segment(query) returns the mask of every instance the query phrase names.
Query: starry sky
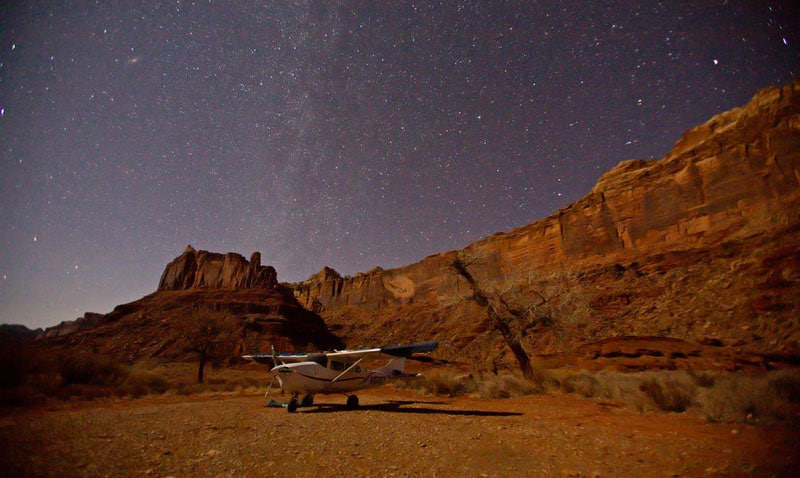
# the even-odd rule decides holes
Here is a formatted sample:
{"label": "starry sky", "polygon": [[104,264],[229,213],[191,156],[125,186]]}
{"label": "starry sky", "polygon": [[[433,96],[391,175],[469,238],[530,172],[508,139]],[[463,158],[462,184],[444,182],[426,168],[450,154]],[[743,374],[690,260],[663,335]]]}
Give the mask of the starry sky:
{"label": "starry sky", "polygon": [[301,281],[327,265],[344,274],[401,266],[543,218],[587,194],[601,174],[625,159],[662,157],[686,130],[748,100],[759,88],[789,83],[800,76],[800,15],[792,1],[605,1],[475,2],[169,1],[2,2],[0,9],[0,322],[43,327],[79,317],[86,311],[104,312],[154,291],[165,265],[188,245],[216,252],[262,253],[262,263],[274,265],[281,281]]}

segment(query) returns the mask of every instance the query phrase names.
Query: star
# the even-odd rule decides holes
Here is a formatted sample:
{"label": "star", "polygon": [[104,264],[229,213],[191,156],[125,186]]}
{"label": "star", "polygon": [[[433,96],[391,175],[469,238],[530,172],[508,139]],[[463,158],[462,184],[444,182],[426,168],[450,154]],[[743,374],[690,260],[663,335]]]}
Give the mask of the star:
{"label": "star", "polygon": [[281,281],[301,281],[328,265],[345,275],[411,264],[430,254],[461,248],[486,236],[543,218],[586,195],[600,176],[622,160],[662,158],[684,131],[745,102],[760,88],[788,83],[800,75],[800,59],[792,47],[799,12],[789,0],[731,5],[618,2],[523,3],[433,2],[338,3],[321,9],[304,4],[233,0],[222,5],[203,3],[81,3],[66,7],[52,2],[0,3],[0,231],[0,266],[5,284],[0,290],[0,320],[37,327],[74,319],[74,310],[105,312],[154,291],[164,266],[188,245],[216,252],[262,253],[262,262],[275,266]]}

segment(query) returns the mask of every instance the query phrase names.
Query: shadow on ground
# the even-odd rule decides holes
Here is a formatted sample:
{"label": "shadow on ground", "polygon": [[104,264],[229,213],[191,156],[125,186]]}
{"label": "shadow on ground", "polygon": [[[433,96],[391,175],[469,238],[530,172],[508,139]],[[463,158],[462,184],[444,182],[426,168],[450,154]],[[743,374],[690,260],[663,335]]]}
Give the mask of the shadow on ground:
{"label": "shadow on ground", "polygon": [[437,414],[459,416],[520,416],[524,413],[512,412],[489,411],[479,410],[458,410],[434,408],[429,407],[437,405],[447,405],[447,402],[414,401],[408,400],[392,400],[384,403],[367,405],[362,405],[354,410],[348,410],[345,404],[316,404],[310,407],[298,409],[298,413],[322,413],[343,412],[356,413],[360,411],[376,411],[398,413]]}

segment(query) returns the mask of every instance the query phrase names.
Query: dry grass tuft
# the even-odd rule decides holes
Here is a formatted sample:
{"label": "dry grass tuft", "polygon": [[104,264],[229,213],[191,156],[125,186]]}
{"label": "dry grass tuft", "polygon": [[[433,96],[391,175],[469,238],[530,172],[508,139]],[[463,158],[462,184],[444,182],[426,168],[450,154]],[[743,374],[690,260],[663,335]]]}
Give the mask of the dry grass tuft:
{"label": "dry grass tuft", "polygon": [[146,370],[144,371],[138,371],[131,373],[116,391],[116,395],[121,395],[135,397],[151,394],[164,394],[170,387],[170,383],[163,377],[155,372]]}
{"label": "dry grass tuft", "polygon": [[714,387],[701,390],[698,396],[704,415],[710,422],[770,422],[778,420],[800,421],[797,412],[798,397],[797,393],[800,388],[800,372],[787,370],[771,372],[762,376],[751,376],[732,374],[718,376]]}
{"label": "dry grass tuft", "polygon": [[605,371],[594,373],[562,369],[541,371],[542,384],[530,382],[517,374],[465,374],[438,368],[399,387],[417,390],[424,393],[447,396],[468,395],[487,398],[506,398],[550,392],[555,393],[562,392],[602,400],[614,400],[639,411],[684,412],[703,417],[712,422],[732,422],[769,423],[777,421],[800,422],[800,370],[773,371],[757,376],[721,372],[659,371],[628,373]]}
{"label": "dry grass tuft", "polygon": [[596,373],[557,370],[548,372],[547,384],[553,389],[590,398],[618,400],[630,407],[642,411],[686,412],[701,416],[712,422],[736,422],[767,423],[777,421],[800,421],[799,411],[800,395],[800,370],[773,371],[757,376],[721,372],[661,371],[626,373],[604,371]]}
{"label": "dry grass tuft", "polygon": [[424,393],[443,396],[472,396],[486,398],[507,398],[540,393],[542,388],[518,375],[509,373],[497,375],[491,374],[467,374],[444,369],[438,369],[427,372],[424,376],[408,381],[395,384],[398,388],[413,389]]}
{"label": "dry grass tuft", "polygon": [[671,412],[684,412],[695,403],[696,388],[693,382],[688,382],[680,376],[671,378],[659,377],[654,377],[643,380],[640,385],[639,388],[655,406],[659,410]]}
{"label": "dry grass tuft", "polygon": [[477,389],[477,384],[472,374],[457,374],[447,370],[441,369],[429,371],[423,376],[408,380],[399,382],[394,385],[400,388],[407,388],[419,391],[428,394],[448,396],[452,397],[466,395],[474,393]]}

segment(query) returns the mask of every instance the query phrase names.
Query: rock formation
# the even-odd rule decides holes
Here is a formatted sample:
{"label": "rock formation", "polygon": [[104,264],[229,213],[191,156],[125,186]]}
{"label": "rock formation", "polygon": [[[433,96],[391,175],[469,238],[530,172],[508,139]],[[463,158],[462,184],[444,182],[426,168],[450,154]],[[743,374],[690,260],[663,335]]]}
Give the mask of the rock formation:
{"label": "rock formation", "polygon": [[157,290],[185,290],[197,288],[224,289],[246,289],[257,288],[272,289],[278,284],[276,270],[271,266],[261,266],[260,252],[254,252],[249,262],[241,255],[234,253],[221,254],[195,250],[190,244],[181,255],[168,264],[163,273]]}
{"label": "rock formation", "polygon": [[72,333],[94,325],[100,322],[104,318],[103,314],[87,312],[81,317],[72,321],[63,321],[57,325],[44,330],[42,335],[46,338],[53,338],[68,335]]}
{"label": "rock formation", "polygon": [[434,255],[410,266],[347,277],[326,270],[295,286],[295,294],[303,305],[319,311],[329,324],[335,324],[349,343],[367,341],[367,335],[383,330],[432,335],[468,350],[490,341],[483,315],[466,303],[467,287],[449,268],[456,255],[473,257],[487,286],[499,291],[522,290],[533,302],[546,299],[554,317],[554,325],[530,335],[529,346],[542,353],[570,349],[582,343],[622,335],[664,336],[690,340],[714,340],[761,350],[800,351],[800,325],[796,321],[800,299],[800,109],[800,81],[787,86],[764,89],[743,107],[719,115],[684,134],[663,160],[626,160],[602,176],[588,195],[549,217],[505,233],[498,233],[458,251]]}
{"label": "rock formation", "polygon": [[43,335],[43,342],[72,351],[89,351],[131,363],[143,359],[154,358],[174,360],[192,359],[187,351],[186,337],[199,308],[207,309],[227,320],[234,328],[231,338],[235,352],[233,360],[246,353],[269,351],[272,344],[283,351],[322,350],[344,347],[341,339],[332,333],[319,315],[302,307],[289,289],[279,284],[274,267],[261,265],[260,252],[253,253],[249,262],[237,253],[222,254],[196,250],[189,246],[165,267],[157,291],[136,301],[120,305],[108,314],[88,314],[73,322],[65,322],[47,330]]}
{"label": "rock formation", "polygon": [[129,361],[150,357],[182,359],[182,325],[198,304],[235,319],[239,353],[268,350],[272,343],[282,350],[350,348],[435,339],[442,342],[436,357],[464,361],[486,368],[513,361],[485,312],[473,302],[471,286],[451,268],[455,259],[467,264],[481,289],[519,317],[512,325],[529,352],[543,362],[603,366],[613,363],[627,369],[717,367],[735,371],[744,367],[771,368],[797,362],[800,355],[800,162],[800,81],[785,87],[763,89],[747,105],[719,115],[686,133],[662,160],[626,160],[604,175],[584,198],[537,222],[485,238],[461,250],[435,254],[409,266],[388,270],[378,268],[348,278],[327,267],[304,282],[288,286],[279,284],[274,267],[262,266],[259,252],[248,260],[236,253],[220,254],[188,248],[166,266],[156,292],[100,317],[92,316],[48,330],[45,341],[71,350],[83,349]]}

